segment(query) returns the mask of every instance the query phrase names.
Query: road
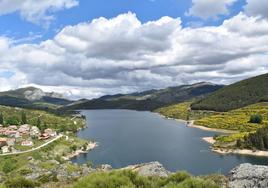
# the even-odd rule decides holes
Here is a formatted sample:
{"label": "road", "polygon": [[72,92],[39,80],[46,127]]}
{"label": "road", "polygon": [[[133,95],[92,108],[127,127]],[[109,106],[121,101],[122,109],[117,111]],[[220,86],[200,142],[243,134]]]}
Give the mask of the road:
{"label": "road", "polygon": [[59,139],[64,136],[61,134],[58,135],[58,136],[47,142],[35,148],[33,148],[29,150],[24,151],[20,151],[12,153],[10,153],[0,154],[0,156],[5,156],[14,155],[27,153],[35,151],[40,149]]}

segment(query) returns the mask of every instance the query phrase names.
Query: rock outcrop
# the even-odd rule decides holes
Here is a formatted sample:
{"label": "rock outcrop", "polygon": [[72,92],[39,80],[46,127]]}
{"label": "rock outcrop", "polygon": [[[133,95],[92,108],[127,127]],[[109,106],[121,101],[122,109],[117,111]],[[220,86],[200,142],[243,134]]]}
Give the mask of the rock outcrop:
{"label": "rock outcrop", "polygon": [[246,163],[238,166],[231,171],[228,178],[229,178],[229,187],[232,188],[267,188],[268,186],[268,166],[257,165],[253,165]]}
{"label": "rock outcrop", "polygon": [[157,162],[143,163],[141,164],[128,166],[122,169],[128,169],[138,173],[139,175],[144,176],[155,176],[166,177],[172,172],[167,171],[163,166],[163,165],[156,161]]}

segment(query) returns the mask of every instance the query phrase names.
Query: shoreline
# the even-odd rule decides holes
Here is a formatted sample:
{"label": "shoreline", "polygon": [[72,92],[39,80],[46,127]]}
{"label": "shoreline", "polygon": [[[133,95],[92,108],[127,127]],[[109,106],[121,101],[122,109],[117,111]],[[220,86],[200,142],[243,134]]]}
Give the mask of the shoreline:
{"label": "shoreline", "polygon": [[163,115],[157,112],[152,112],[157,114],[161,117],[165,119],[178,121],[181,122],[185,122],[187,127],[190,127],[199,129],[212,132],[217,132],[221,133],[230,134],[239,133],[239,131],[231,130],[223,129],[211,128],[203,126],[197,125],[194,124],[194,120],[187,121],[182,119],[171,118]]}
{"label": "shoreline", "polygon": [[[215,152],[216,153],[224,155],[233,154],[246,155],[262,157],[268,157],[268,151],[262,151],[258,150],[254,151],[249,149],[225,149],[221,148],[219,149],[213,148],[211,145],[211,151]],[[202,140],[212,145],[216,142],[213,137],[203,137]]]}
{"label": "shoreline", "polygon": [[97,147],[98,147],[98,146],[97,142],[89,142],[87,146],[86,150],[84,150],[80,149],[75,151],[71,153],[66,156],[63,157],[64,160],[70,160],[75,157],[79,155],[85,153],[83,154],[88,153],[88,151],[92,150]]}

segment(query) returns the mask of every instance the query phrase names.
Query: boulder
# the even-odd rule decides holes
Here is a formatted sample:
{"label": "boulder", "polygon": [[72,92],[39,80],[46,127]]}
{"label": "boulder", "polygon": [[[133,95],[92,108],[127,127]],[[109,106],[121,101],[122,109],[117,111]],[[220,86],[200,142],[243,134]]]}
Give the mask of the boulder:
{"label": "boulder", "polygon": [[239,165],[230,172],[228,177],[229,181],[229,187],[232,188],[267,188],[268,186],[268,166],[256,165],[252,165],[247,163]]}
{"label": "boulder", "polygon": [[167,171],[163,166],[162,164],[156,161],[155,162],[143,163],[141,164],[128,166],[122,169],[126,169],[131,170],[138,173],[139,175],[144,176],[153,176],[166,177],[172,172]]}

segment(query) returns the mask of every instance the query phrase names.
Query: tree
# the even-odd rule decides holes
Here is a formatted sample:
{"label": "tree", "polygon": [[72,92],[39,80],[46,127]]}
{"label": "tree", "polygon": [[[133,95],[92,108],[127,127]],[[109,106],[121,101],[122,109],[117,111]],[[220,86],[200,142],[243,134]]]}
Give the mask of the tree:
{"label": "tree", "polygon": [[27,120],[26,113],[23,111],[21,114],[21,123],[23,124],[27,124]]}
{"label": "tree", "polygon": [[4,120],[2,112],[0,114],[0,124],[3,125],[4,124]]}
{"label": "tree", "polygon": [[251,123],[255,123],[260,124],[262,123],[263,117],[261,115],[257,114],[255,115],[251,115],[249,122]]}
{"label": "tree", "polygon": [[19,125],[20,123],[20,121],[18,117],[14,116],[12,117],[10,117],[6,119],[6,124],[9,125]]}
{"label": "tree", "polygon": [[39,116],[37,119],[36,125],[40,130],[41,128],[41,120]]}

